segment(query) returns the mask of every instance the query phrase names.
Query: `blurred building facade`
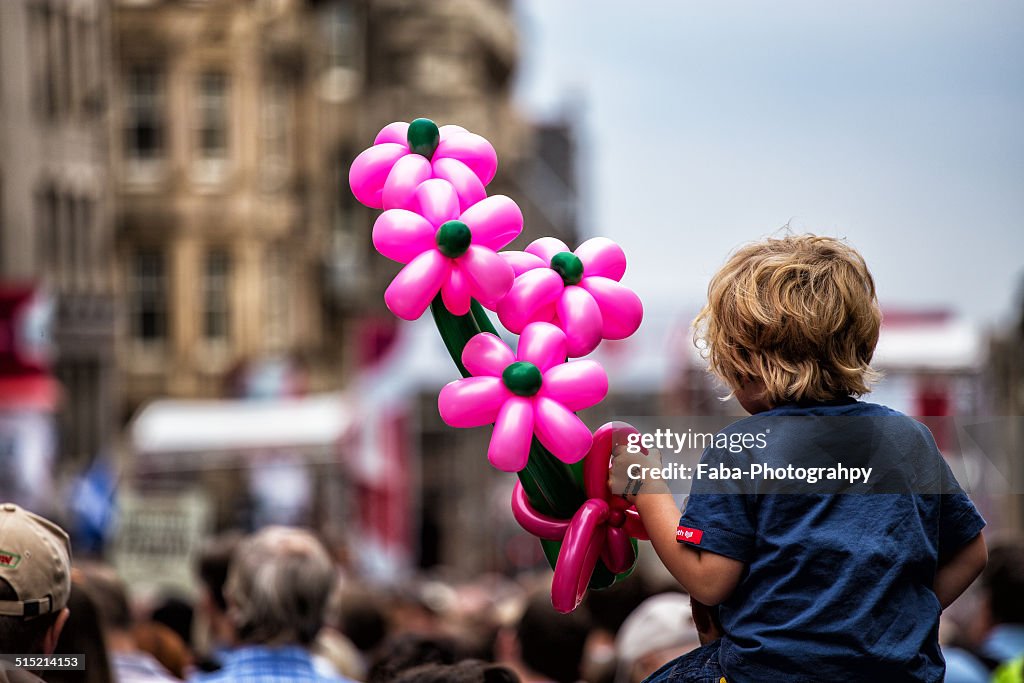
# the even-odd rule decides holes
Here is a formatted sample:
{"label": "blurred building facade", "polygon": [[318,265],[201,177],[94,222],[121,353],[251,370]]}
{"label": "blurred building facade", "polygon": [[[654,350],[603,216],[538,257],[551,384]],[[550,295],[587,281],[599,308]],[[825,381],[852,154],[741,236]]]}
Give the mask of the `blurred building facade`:
{"label": "blurred building facade", "polygon": [[321,139],[318,135],[316,79],[321,42],[309,39],[319,30],[309,3],[292,0],[269,2],[215,1],[198,3],[118,1],[114,6],[114,28],[118,84],[114,116],[113,165],[117,203],[118,281],[126,312],[120,365],[128,415],[147,399],[163,396],[190,398],[239,393],[239,375],[268,363],[284,364],[304,379],[284,383],[310,389],[338,386],[333,341],[324,334],[320,273],[328,229]]}
{"label": "blurred building facade", "polygon": [[110,407],[116,403],[114,282],[109,260],[113,250],[109,156],[109,110],[111,61],[109,3],[104,0],[6,0],[0,4],[0,136],[0,281],[38,287],[52,298],[53,371],[62,385],[58,416],[59,438],[54,450],[67,461],[80,465],[110,444],[117,422]]}
{"label": "blurred building facade", "polygon": [[[347,189],[351,161],[386,123],[422,116],[461,125],[490,139],[501,163],[488,193],[511,195],[525,212],[525,232],[510,248],[521,249],[538,236],[556,236],[575,248],[580,236],[576,130],[568,119],[535,124],[522,119],[511,98],[520,47],[511,3],[503,0],[80,0],[3,0],[0,11],[0,281],[36,281],[56,294],[57,373],[67,392],[67,454],[88,456],[113,443],[117,429],[153,401],[323,392],[352,386],[380,360],[397,334],[397,321],[384,309],[382,293],[399,267],[376,254],[370,239],[375,212],[358,204]],[[373,511],[360,521],[361,542],[378,563],[450,564],[465,572],[496,567],[501,553],[478,514],[494,507],[494,489],[511,481],[486,464],[484,431],[454,434],[437,416],[435,390],[420,385],[396,405],[364,405],[363,438],[345,492],[335,486],[342,454],[320,450],[314,461],[294,460],[328,485],[329,507],[311,493],[311,517],[293,520],[317,525],[346,505]],[[169,478],[182,492],[205,489],[217,524],[244,524],[227,500],[254,496],[236,449],[227,449],[234,459],[220,470],[206,453],[202,466],[171,464]],[[280,455],[265,448],[248,465],[253,472]]]}
{"label": "blurred building facade", "polygon": [[[1005,506],[1010,530],[1019,533],[1024,530],[1024,446],[1024,296],[1019,296],[1018,309],[1011,324],[991,338],[986,376],[986,389],[992,403],[992,415],[1004,416],[1000,423],[1002,429],[998,436],[1000,450],[1007,455],[1011,466],[1006,473],[1011,495],[1006,496]],[[1023,287],[1020,294],[1024,295]]]}

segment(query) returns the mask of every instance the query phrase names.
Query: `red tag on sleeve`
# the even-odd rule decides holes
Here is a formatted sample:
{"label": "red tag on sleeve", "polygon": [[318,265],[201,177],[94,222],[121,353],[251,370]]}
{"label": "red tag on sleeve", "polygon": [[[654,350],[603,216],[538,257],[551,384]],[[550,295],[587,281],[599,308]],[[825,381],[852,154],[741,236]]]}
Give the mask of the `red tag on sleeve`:
{"label": "red tag on sleeve", "polygon": [[677,526],[676,538],[677,542],[685,542],[697,545],[701,543],[703,532],[702,530],[681,526]]}

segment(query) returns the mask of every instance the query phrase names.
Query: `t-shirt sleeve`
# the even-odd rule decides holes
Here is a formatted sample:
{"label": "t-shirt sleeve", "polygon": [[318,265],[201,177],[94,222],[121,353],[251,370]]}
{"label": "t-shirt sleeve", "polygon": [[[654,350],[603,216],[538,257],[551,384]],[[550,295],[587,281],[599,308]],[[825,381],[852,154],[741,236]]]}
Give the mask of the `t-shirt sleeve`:
{"label": "t-shirt sleeve", "polygon": [[943,562],[976,537],[986,525],[986,522],[959,483],[946,461],[936,448],[936,454],[941,464],[943,483],[940,495],[938,553],[939,562]]}
{"label": "t-shirt sleeve", "polygon": [[[677,541],[720,555],[746,563],[751,561],[754,551],[755,531],[754,496],[742,491],[742,481],[734,479],[713,479],[694,476],[690,493],[686,501],[677,531]],[[728,453],[710,447],[702,456],[701,462],[710,468],[744,466],[734,462]]]}
{"label": "t-shirt sleeve", "polygon": [[940,509],[938,555],[940,562],[950,557],[979,534],[986,525],[986,522],[965,492],[961,491],[957,493],[941,494],[940,499]]}

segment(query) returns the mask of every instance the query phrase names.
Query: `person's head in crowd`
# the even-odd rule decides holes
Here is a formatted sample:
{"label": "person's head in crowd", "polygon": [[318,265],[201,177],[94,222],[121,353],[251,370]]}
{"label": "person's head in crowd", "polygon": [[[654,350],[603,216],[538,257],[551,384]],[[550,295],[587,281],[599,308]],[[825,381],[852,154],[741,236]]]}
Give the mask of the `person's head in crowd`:
{"label": "person's head in crowd", "polygon": [[191,647],[192,643],[192,633],[194,610],[190,602],[178,596],[167,596],[157,604],[151,613],[150,618],[153,622],[161,624],[169,628],[183,641],[186,646]]}
{"label": "person's head in crowd", "polygon": [[231,562],[225,589],[228,611],[239,640],[245,644],[278,646],[292,644],[308,647],[313,643],[323,624],[326,604],[334,583],[335,571],[332,561],[323,545],[308,531],[272,525],[241,541]]}
{"label": "person's head in crowd", "polygon": [[993,545],[989,551],[989,561],[979,580],[980,586],[987,604],[990,625],[1024,625],[1024,540]]}
{"label": "person's head in crowd", "polygon": [[[330,663],[331,667],[343,676],[356,680],[364,680],[369,663],[368,655],[387,637],[388,625],[382,608],[368,598],[373,594],[369,588],[357,586],[338,574],[327,604],[323,627],[318,635],[312,650],[315,656]],[[355,634],[355,638],[348,636],[348,630]]]}
{"label": "person's head in crowd", "polygon": [[416,667],[405,672],[394,679],[394,683],[519,683],[520,679],[512,670],[503,666],[492,664],[478,660],[467,660],[451,665],[429,664]]}
{"label": "person's head in crowd", "polygon": [[552,606],[547,592],[539,592],[529,599],[514,631],[512,642],[503,634],[503,643],[499,648],[500,659],[511,666],[524,681],[550,680],[559,683],[573,683],[580,679],[584,650],[591,627],[589,618],[582,607],[568,614],[560,614]]}
{"label": "person's head in crowd", "polygon": [[97,604],[103,633],[107,645],[114,680],[124,683],[162,683],[175,680],[173,676],[158,658],[149,650],[140,647],[136,637],[134,617],[129,599],[128,587],[113,567],[99,563],[90,563],[78,567],[76,576],[80,576],[82,584],[87,588]]}
{"label": "person's head in crowd", "polygon": [[484,573],[476,576],[468,581],[455,584],[456,604],[450,616],[451,630],[468,649],[469,657],[485,661],[497,661],[496,645],[502,627],[515,621],[519,615],[525,588],[521,583],[498,573]]}
{"label": "person's head in crowd", "polygon": [[329,626],[325,626],[318,635],[311,649],[312,655],[327,665],[327,669],[347,678],[355,680],[364,680],[366,672],[366,660],[362,653],[352,644],[350,640],[337,630]]}
{"label": "person's head in crowd", "polygon": [[651,583],[639,570],[631,576],[629,581],[620,582],[602,591],[591,591],[587,594],[585,605],[591,620],[592,629],[585,648],[582,672],[584,678],[589,681],[611,681],[615,676],[616,670],[615,637],[622,624],[641,603],[656,592],[652,590]]}
{"label": "person's head in crowd", "polygon": [[56,646],[61,632],[69,617],[67,605],[71,588],[71,551],[69,537],[59,526],[12,503],[2,503],[0,507],[0,651],[9,653],[51,654]]}
{"label": "person's head in crowd", "polygon": [[[989,559],[986,567],[975,584],[966,609],[958,622],[954,613],[943,626],[946,646],[959,646],[965,648],[991,668],[1024,653],[1024,552],[1024,538],[1018,536],[998,541],[989,546]],[[968,604],[971,598],[975,603],[972,609]],[[953,610],[946,610],[944,617]]]}
{"label": "person's head in crowd", "polygon": [[210,538],[202,545],[198,554],[197,571],[202,591],[197,607],[201,612],[209,632],[210,646],[219,647],[232,644],[235,637],[231,623],[227,616],[227,601],[224,590],[232,557],[244,536],[238,531],[228,531]]}
{"label": "person's head in crowd", "polygon": [[692,619],[689,596],[678,593],[667,593],[648,598],[625,620],[618,632],[615,642],[616,656],[618,660],[616,683],[639,683],[667,662],[699,646],[698,633]]}
{"label": "person's head in crowd", "polygon": [[97,603],[102,628],[108,639],[108,644],[111,648],[116,649],[115,641],[124,640],[127,635],[129,641],[133,620],[127,590],[124,582],[114,568],[108,565],[96,563],[83,565],[79,568],[82,581]]}
{"label": "person's head in crowd", "polygon": [[52,654],[57,655],[83,654],[88,665],[83,670],[58,670],[46,672],[47,683],[112,683],[112,671],[102,630],[98,606],[87,587],[78,580],[73,579],[68,604],[69,616]]}
{"label": "person's head in crowd", "polygon": [[405,584],[392,594],[389,603],[389,625],[393,633],[410,633],[428,635],[445,633],[447,612],[451,602],[450,588],[436,581],[419,579]]}
{"label": "person's head in crowd", "polygon": [[171,674],[176,678],[184,680],[187,676],[192,660],[191,654],[186,644],[176,632],[163,624],[151,621],[134,625],[132,633],[139,650],[150,654]]}
{"label": "person's head in crowd", "polygon": [[638,571],[631,576],[629,581],[623,581],[603,590],[588,592],[585,605],[594,629],[600,629],[615,635],[630,615],[646,600],[659,591],[653,589],[650,581]]}
{"label": "person's head in crowd", "polygon": [[369,668],[367,683],[391,683],[403,672],[425,664],[450,665],[462,658],[458,644],[451,638],[413,634],[402,634],[386,641],[379,650],[377,656]]}
{"label": "person's head in crowd", "polygon": [[336,592],[329,611],[331,615],[330,622],[336,629],[346,636],[359,651],[365,654],[373,652],[387,637],[390,629],[387,614],[381,600],[369,590],[364,588],[363,590],[349,589]]}

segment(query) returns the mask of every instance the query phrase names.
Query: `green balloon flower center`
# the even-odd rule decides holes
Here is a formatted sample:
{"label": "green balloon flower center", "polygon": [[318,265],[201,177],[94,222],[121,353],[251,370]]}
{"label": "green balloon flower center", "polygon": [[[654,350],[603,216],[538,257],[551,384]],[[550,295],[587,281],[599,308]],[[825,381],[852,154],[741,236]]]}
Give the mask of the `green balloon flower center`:
{"label": "green balloon flower center", "polygon": [[407,134],[407,140],[411,151],[431,159],[439,144],[440,139],[438,127],[431,119],[419,118],[410,123]]}
{"label": "green balloon flower center", "polygon": [[519,396],[527,397],[535,395],[540,389],[542,384],[542,375],[539,369],[532,363],[523,361],[513,363],[506,367],[502,374],[502,381],[511,392]]}
{"label": "green balloon flower center", "polygon": [[582,280],[584,267],[580,259],[570,252],[560,252],[552,257],[550,266],[563,280],[566,285],[576,285]]}
{"label": "green balloon flower center", "polygon": [[441,225],[436,234],[435,239],[440,252],[447,257],[456,258],[464,254],[471,244],[472,234],[468,226],[461,221],[451,220]]}

